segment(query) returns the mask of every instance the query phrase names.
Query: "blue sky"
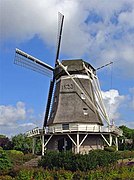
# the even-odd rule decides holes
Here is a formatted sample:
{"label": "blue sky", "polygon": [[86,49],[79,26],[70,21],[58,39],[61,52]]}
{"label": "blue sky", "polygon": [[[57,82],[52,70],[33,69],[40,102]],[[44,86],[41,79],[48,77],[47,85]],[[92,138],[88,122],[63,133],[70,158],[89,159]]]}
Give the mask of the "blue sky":
{"label": "blue sky", "polygon": [[[92,64],[95,68],[105,64],[113,60],[113,65],[98,71],[103,96],[110,118],[114,120],[116,125],[126,125],[131,128],[134,128],[134,58],[133,60],[134,54],[134,0],[120,0],[116,1],[102,0],[87,1],[75,0],[49,0],[49,2],[45,0],[3,0],[5,1],[0,0],[0,57],[0,134],[5,134],[9,136],[29,130],[37,126],[42,126],[43,119],[46,103],[50,78],[24,68],[17,66],[13,63],[15,55],[15,49],[16,47],[42,60],[52,66],[54,65],[58,14],[59,11],[65,15],[65,18],[60,56],[60,60],[65,59],[70,59],[81,58]],[[111,81],[111,75],[112,77],[112,84]]]}

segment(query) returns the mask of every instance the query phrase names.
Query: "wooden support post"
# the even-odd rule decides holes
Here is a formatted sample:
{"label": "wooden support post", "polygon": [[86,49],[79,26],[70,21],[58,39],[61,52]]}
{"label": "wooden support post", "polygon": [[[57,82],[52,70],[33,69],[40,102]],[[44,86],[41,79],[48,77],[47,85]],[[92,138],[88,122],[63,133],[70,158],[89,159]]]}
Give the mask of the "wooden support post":
{"label": "wooden support post", "polygon": [[42,135],[42,156],[44,156],[44,135]]}
{"label": "wooden support post", "polygon": [[112,146],[112,138],[113,138],[111,134],[109,134],[110,142],[110,146]]}
{"label": "wooden support post", "polygon": [[88,135],[87,133],[82,140],[79,146],[81,146],[87,137]]}
{"label": "wooden support post", "polygon": [[32,150],[32,154],[35,154],[35,148],[36,138],[33,138]]}
{"label": "wooden support post", "polygon": [[116,135],[115,139],[116,147],[117,152],[118,150],[118,137]]}
{"label": "wooden support post", "polygon": [[45,143],[44,146],[45,150],[46,148],[46,146],[53,136],[52,134]]}
{"label": "wooden support post", "polygon": [[80,149],[79,142],[79,133],[77,133],[77,141],[76,148],[76,152],[79,153],[79,147]]}
{"label": "wooden support post", "polygon": [[101,134],[102,137],[107,144],[109,147],[110,145],[110,144],[104,136],[105,135]]}
{"label": "wooden support post", "polygon": [[68,134],[67,133],[68,136],[75,146],[77,146],[75,142],[72,137]]}

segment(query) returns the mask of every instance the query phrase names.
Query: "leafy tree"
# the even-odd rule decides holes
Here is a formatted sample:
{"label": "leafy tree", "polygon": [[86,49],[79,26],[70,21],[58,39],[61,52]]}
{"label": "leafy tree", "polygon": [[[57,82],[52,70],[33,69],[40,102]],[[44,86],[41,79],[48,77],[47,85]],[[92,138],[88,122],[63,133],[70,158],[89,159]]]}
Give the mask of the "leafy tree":
{"label": "leafy tree", "polygon": [[10,139],[4,135],[0,135],[0,145],[3,149],[7,150],[12,148]]}
{"label": "leafy tree", "polygon": [[134,138],[134,129],[131,129],[126,126],[122,125],[123,126],[118,127],[123,130],[123,136],[128,139],[130,139]]}
{"label": "leafy tree", "polygon": [[[21,151],[26,154],[26,153],[30,153],[32,152],[32,148],[33,144],[32,138],[28,138],[25,134],[19,134],[13,137],[12,138],[12,147],[13,147],[12,149]],[[35,153],[40,154],[41,154],[41,141],[38,139],[36,139]]]}
{"label": "leafy tree", "polygon": [[6,138],[6,136],[1,134],[0,133],[0,138]]}
{"label": "leafy tree", "polygon": [[[134,148],[134,129],[131,129],[126,126],[122,125],[123,126],[118,127],[123,130],[123,135],[124,136],[120,137],[120,142],[119,149],[122,150],[133,150]],[[132,140],[132,143],[127,143],[126,144],[125,139],[129,139]],[[123,144],[122,142],[123,139]]]}
{"label": "leafy tree", "polygon": [[32,139],[31,139],[27,137],[25,136],[27,135],[22,134],[18,134],[20,135],[17,135],[13,137],[12,138],[12,145],[14,150],[18,150],[23,152],[26,153],[30,153],[32,150]]}

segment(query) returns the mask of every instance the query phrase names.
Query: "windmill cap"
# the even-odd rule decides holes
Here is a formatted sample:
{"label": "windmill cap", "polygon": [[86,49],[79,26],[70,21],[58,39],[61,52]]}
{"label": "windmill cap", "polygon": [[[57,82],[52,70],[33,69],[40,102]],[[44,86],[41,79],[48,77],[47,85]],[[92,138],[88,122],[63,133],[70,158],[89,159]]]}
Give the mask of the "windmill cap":
{"label": "windmill cap", "polygon": [[[67,69],[70,74],[86,74],[85,67],[84,69],[83,62],[87,68],[91,70],[92,70],[92,71],[95,75],[96,71],[94,67],[93,69],[93,66],[81,59],[75,59],[71,60],[62,60],[62,64],[65,66],[67,66]],[[58,65],[55,69],[55,73],[53,74],[55,74],[55,78],[58,79],[62,76],[66,75],[66,72],[59,66]]]}

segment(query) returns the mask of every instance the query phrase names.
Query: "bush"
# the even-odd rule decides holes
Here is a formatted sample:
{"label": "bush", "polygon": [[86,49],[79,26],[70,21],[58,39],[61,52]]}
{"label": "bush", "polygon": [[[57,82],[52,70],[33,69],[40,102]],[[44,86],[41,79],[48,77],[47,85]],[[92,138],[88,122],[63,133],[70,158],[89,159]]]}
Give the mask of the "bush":
{"label": "bush", "polygon": [[23,155],[25,154],[21,151],[15,150],[10,150],[6,151],[8,154],[15,155]]}
{"label": "bush", "polygon": [[9,158],[13,164],[15,166],[22,165],[23,164],[23,160],[24,156],[23,152],[15,150],[10,150],[6,151],[6,152]]}
{"label": "bush", "polygon": [[126,150],[127,151],[118,151],[119,158],[122,159],[134,158],[134,151],[130,151]]}
{"label": "bush", "polygon": [[117,162],[117,161],[119,158],[117,153],[115,152],[109,152],[101,150],[95,150],[91,151],[87,154],[81,155],[83,154],[75,154],[71,152],[57,152],[49,151],[45,153],[45,154],[39,162],[39,166],[41,166],[45,168],[46,169],[56,169],[58,170],[59,168],[67,170],[75,171],[79,170],[81,171],[85,171],[96,168],[102,166],[104,167],[109,165],[109,164]]}
{"label": "bush", "polygon": [[104,147],[104,149],[105,151],[114,152],[116,151],[116,146],[108,146]]}
{"label": "bush", "polygon": [[0,174],[4,174],[4,172],[9,171],[7,170],[11,169],[12,165],[11,161],[5,152],[1,147],[0,150]]}
{"label": "bush", "polygon": [[24,170],[20,170],[16,178],[16,180],[29,180],[33,179],[34,171],[33,169],[22,169]]}
{"label": "bush", "polygon": [[12,180],[14,179],[10,176],[6,175],[4,176],[3,174],[1,177],[0,175],[0,180]]}
{"label": "bush", "polygon": [[36,155],[30,154],[26,154],[24,155],[22,151],[14,150],[10,150],[6,151],[6,152],[8,156],[10,160],[11,158],[11,162],[12,162],[14,166],[19,166],[32,159],[36,157]]}

